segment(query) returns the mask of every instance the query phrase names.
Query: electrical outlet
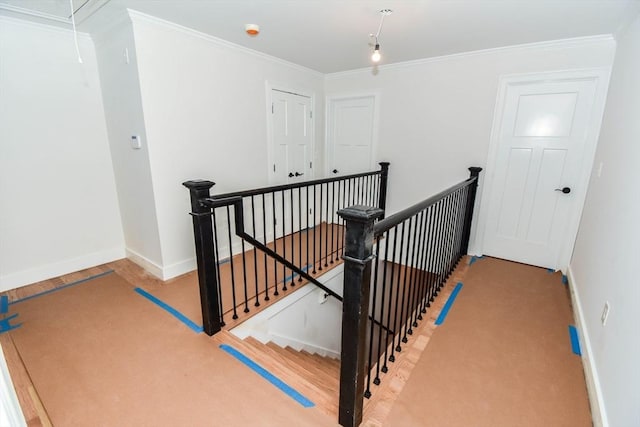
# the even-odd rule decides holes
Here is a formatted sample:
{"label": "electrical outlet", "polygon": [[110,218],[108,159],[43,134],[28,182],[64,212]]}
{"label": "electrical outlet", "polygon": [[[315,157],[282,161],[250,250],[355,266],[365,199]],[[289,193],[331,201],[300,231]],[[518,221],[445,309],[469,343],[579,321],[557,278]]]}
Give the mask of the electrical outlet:
{"label": "electrical outlet", "polygon": [[610,306],[608,300],[604,305],[601,316],[601,322],[603,326],[605,326],[607,321],[610,309]]}

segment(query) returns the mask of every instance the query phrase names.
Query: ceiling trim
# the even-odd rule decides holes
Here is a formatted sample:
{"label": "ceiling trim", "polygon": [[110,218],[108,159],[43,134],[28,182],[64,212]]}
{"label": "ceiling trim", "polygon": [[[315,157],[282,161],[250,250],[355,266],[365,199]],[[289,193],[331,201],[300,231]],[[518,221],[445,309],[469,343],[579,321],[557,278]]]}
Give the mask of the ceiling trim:
{"label": "ceiling trim", "polygon": [[36,17],[49,20],[70,24],[72,20],[65,18],[59,16],[35,10],[20,7],[15,5],[0,3],[0,10],[6,10],[12,12]]}
{"label": "ceiling trim", "polygon": [[[69,34],[73,34],[73,30],[70,28],[65,28],[49,24],[38,22],[2,15],[0,15],[0,22],[4,21],[11,24],[22,25],[22,26],[31,27],[55,33]],[[89,33],[83,32],[78,31],[77,34],[79,38],[91,40],[93,39]]]}
{"label": "ceiling trim", "polygon": [[[407,68],[454,59],[486,55],[497,53],[521,50],[538,49],[547,49],[577,47],[603,42],[615,42],[615,37],[611,34],[598,35],[531,43],[492,48],[453,54],[401,62],[378,66],[378,70],[393,70]],[[330,80],[337,79],[349,76],[363,74],[371,74],[372,67],[356,69],[340,72],[325,74],[325,79]]]}
{"label": "ceiling trim", "polygon": [[188,35],[196,37],[207,41],[218,46],[235,50],[257,58],[315,75],[317,78],[324,78],[325,74],[315,70],[257,51],[210,35],[184,26],[131,9],[126,9],[132,21],[135,25],[135,20],[156,24],[182,33]]}

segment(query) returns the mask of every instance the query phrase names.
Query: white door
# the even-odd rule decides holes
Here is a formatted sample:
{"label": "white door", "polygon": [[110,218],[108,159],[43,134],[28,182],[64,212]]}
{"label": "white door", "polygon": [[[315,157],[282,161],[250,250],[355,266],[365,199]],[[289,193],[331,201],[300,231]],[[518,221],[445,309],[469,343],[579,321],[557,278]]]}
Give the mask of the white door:
{"label": "white door", "polygon": [[331,175],[336,174],[342,175],[370,171],[373,167],[373,145],[375,134],[375,95],[350,98],[329,99],[328,148],[328,170]]}
{"label": "white door", "polygon": [[270,170],[272,175],[270,181],[275,184],[281,184],[312,179],[312,164],[311,160],[312,138],[312,121],[311,98],[309,97],[272,89],[272,118],[273,164]]}
{"label": "white door", "polygon": [[487,207],[483,246],[483,254],[553,269],[565,268],[568,263],[586,190],[601,119],[606,83],[597,78],[577,78],[568,78],[504,82],[501,93],[502,110],[498,109],[497,121],[494,125],[494,150],[493,172],[485,192]]}
{"label": "white door", "polygon": [[[312,131],[313,121],[310,97],[276,89],[271,89],[272,101],[272,141],[273,163],[270,169],[272,184],[283,184],[299,182],[313,179],[312,166]],[[314,222],[311,216],[310,208],[312,201],[307,202],[311,196],[306,187],[277,193],[274,202],[277,207],[275,212],[277,227],[276,236],[282,236],[299,230]]]}

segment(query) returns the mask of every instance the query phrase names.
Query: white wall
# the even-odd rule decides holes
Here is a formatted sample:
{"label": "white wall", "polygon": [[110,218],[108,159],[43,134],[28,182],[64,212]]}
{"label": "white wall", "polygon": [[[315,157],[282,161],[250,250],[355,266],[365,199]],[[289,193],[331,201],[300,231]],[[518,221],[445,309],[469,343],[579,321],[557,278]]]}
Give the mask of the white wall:
{"label": "white wall", "polygon": [[[640,16],[619,39],[609,90],[609,93],[591,180],[573,256],[570,267],[570,281],[573,288],[587,356],[586,362],[594,376],[595,388],[600,394],[600,402],[593,402],[603,406],[603,424],[613,426],[640,426],[640,341],[638,330],[640,323],[640,285],[637,268],[640,252],[640,201],[639,195],[640,175]],[[605,301],[610,302],[610,312],[606,326],[601,325],[600,317]],[[601,163],[603,168],[600,177],[597,172]]]}
{"label": "white wall", "polygon": [[78,63],[71,31],[0,17],[0,220],[0,291],[67,273],[123,257],[124,247],[113,174],[107,139],[94,47],[89,36],[80,34],[79,41],[84,63]]}
{"label": "white wall", "polygon": [[321,74],[248,50],[185,28],[133,12],[132,17],[134,31],[142,101],[160,237],[163,277],[167,278],[195,269],[193,234],[189,210],[190,206],[188,192],[180,183],[195,178],[209,179],[217,183],[213,190],[217,193],[267,185],[267,83],[315,94],[315,161],[323,150],[323,94],[324,79]]}
{"label": "white wall", "polygon": [[[468,166],[486,166],[499,78],[502,74],[510,74],[611,66],[616,43],[609,37],[594,38],[497,49],[379,67],[377,71],[369,69],[327,75],[325,90],[327,96],[370,93],[380,93],[380,113],[377,161],[391,161],[387,207],[390,212],[398,211],[468,177]],[[472,231],[471,252],[475,251]]]}
{"label": "white wall", "polygon": [[[157,276],[162,276],[162,259],[147,140],[144,121],[132,24],[125,13],[120,20],[102,34],[94,36],[100,73],[100,77],[111,155],[112,157],[127,254],[131,258]],[[133,149],[130,144],[132,134],[142,138],[142,149]]]}

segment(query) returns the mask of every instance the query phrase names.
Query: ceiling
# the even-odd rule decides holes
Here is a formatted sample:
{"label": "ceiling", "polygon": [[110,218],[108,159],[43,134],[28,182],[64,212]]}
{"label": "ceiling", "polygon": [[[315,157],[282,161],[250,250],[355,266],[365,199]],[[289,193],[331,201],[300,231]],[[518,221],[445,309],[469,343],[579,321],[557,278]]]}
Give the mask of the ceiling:
{"label": "ceiling", "polygon": [[[93,33],[107,27],[126,8],[131,8],[306,67],[322,73],[330,73],[371,66],[370,57],[372,49],[370,34],[377,31],[380,20],[380,10],[387,8],[394,10],[385,20],[380,39],[382,58],[381,64],[386,64],[472,51],[528,43],[606,34],[616,34],[640,12],[640,0],[304,0],[73,0],[75,9],[87,2],[76,14],[78,30]],[[0,10],[2,14],[64,26],[68,26],[69,0],[0,0]],[[249,37],[243,30],[247,23],[259,24],[261,32],[257,37]],[[16,8],[42,13],[40,17],[26,14]],[[58,20],[44,16],[58,16]]]}

